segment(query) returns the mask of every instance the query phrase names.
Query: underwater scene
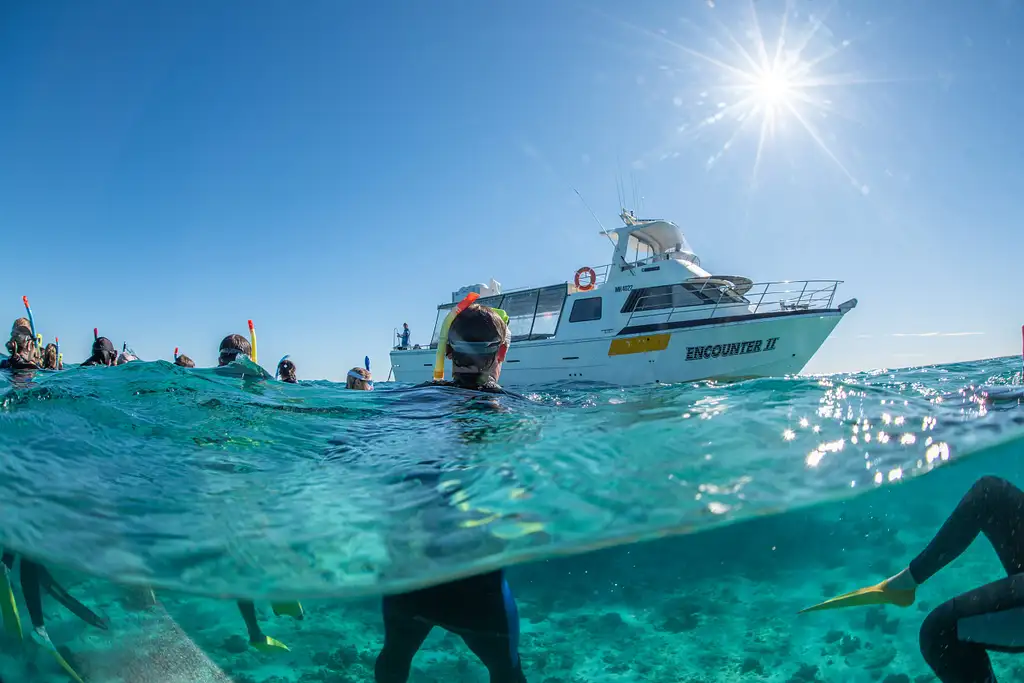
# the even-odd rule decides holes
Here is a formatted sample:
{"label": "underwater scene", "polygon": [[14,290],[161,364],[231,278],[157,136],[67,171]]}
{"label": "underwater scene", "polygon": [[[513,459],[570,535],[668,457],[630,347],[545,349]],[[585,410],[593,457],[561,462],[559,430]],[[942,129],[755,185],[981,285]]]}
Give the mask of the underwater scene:
{"label": "underwater scene", "polygon": [[[856,608],[797,614],[818,602],[895,575],[923,549],[970,488],[985,476],[1023,482],[1024,410],[1018,393],[994,401],[983,386],[1021,384],[1020,357],[860,373],[624,388],[582,384],[554,386],[519,395],[485,395],[449,388],[379,384],[374,392],[350,391],[324,380],[292,384],[158,362],[0,376],[0,546],[16,557],[8,577],[24,632],[31,630],[18,576],[34,566],[44,576],[43,617],[55,652],[9,627],[16,618],[5,605],[0,664],[2,682],[171,683],[229,681],[240,683],[372,682],[384,638],[380,598],[504,568],[519,613],[518,643],[522,674],[529,682],[632,681],[707,683],[722,681],[925,683],[936,679],[923,657],[918,635],[932,610],[956,595],[1006,575],[997,555],[982,538],[920,588],[909,606],[867,604]],[[413,661],[410,682],[488,681],[488,671],[457,635],[435,627]],[[1024,663],[995,653],[994,668],[1001,681],[1024,679]],[[248,603],[271,647],[253,647],[241,611]]]}

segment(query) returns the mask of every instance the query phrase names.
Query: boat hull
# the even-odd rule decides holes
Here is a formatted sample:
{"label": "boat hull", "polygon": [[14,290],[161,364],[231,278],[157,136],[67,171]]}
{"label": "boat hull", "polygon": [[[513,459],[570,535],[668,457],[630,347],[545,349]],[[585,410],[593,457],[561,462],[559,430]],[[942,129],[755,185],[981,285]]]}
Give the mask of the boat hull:
{"label": "boat hull", "polygon": [[[795,315],[756,315],[732,322],[711,322],[672,329],[668,326],[629,335],[609,335],[585,340],[545,340],[512,344],[500,377],[503,386],[526,387],[569,381],[592,381],[624,386],[686,382],[708,379],[729,380],[796,374],[802,370],[828,337],[844,315],[843,311],[832,309],[805,312]],[[392,351],[391,360],[396,381],[409,384],[431,380],[435,349]],[[451,378],[451,363],[446,361],[445,376]]]}

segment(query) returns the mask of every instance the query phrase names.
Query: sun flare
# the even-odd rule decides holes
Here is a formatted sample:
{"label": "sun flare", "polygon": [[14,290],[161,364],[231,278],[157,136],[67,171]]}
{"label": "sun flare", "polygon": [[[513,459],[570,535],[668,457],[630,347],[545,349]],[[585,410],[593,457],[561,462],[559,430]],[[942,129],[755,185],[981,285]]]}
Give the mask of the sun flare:
{"label": "sun flare", "polygon": [[779,106],[791,102],[794,94],[794,81],[781,69],[771,68],[758,74],[751,88],[754,99],[763,106]]}

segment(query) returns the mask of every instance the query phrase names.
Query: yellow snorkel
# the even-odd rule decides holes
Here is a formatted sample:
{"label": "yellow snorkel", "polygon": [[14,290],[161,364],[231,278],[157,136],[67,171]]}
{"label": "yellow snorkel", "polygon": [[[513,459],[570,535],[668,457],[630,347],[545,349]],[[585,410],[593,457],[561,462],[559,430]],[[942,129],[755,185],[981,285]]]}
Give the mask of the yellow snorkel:
{"label": "yellow snorkel", "polygon": [[444,364],[449,330],[453,321],[460,313],[473,304],[475,300],[480,297],[478,293],[473,292],[469,294],[450,311],[442,323],[438,343],[433,373],[433,377],[434,381],[440,381],[444,379]]}
{"label": "yellow snorkel", "polygon": [[251,359],[254,363],[258,363],[257,356],[257,340],[253,322],[250,318],[248,321],[248,325],[250,333],[251,351],[252,352]]}

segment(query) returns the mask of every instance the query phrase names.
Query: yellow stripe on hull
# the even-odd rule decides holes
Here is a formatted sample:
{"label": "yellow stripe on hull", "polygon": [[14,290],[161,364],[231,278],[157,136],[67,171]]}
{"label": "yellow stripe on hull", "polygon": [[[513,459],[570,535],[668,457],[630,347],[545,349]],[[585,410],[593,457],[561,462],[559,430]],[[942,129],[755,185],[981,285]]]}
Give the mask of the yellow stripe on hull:
{"label": "yellow stripe on hull", "polygon": [[613,339],[610,344],[608,352],[609,356],[625,355],[639,353],[661,351],[667,349],[671,335],[668,333],[663,334],[649,335],[636,337],[620,338]]}

